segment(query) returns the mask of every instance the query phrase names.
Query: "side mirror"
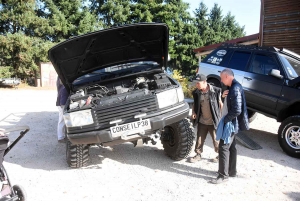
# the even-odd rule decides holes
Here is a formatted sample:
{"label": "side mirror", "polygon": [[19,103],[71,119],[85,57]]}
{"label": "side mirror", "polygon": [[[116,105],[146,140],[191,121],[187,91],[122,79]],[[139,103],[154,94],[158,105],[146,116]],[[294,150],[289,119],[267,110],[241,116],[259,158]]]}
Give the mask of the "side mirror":
{"label": "side mirror", "polygon": [[272,69],[270,75],[271,75],[277,78],[282,79],[283,77],[284,76],[280,75],[280,71],[276,69]]}

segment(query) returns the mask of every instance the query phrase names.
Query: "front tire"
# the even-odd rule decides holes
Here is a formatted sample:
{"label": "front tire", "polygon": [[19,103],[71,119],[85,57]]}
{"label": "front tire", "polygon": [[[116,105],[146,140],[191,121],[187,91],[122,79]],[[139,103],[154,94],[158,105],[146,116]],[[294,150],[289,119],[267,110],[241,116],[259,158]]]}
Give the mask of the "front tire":
{"label": "front tire", "polygon": [[163,145],[165,153],[172,159],[178,161],[183,159],[187,157],[190,153],[192,149],[193,143],[193,141],[195,137],[193,128],[189,120],[188,119],[184,119],[180,121],[165,127],[161,141]]}
{"label": "front tire", "polygon": [[284,120],[281,124],[278,131],[278,140],[280,145],[284,152],[285,152],[290,156],[298,158],[300,158],[300,116],[291,116]]}
{"label": "front tire", "polygon": [[15,194],[16,194],[18,198],[17,200],[20,201],[26,201],[27,199],[26,191],[24,189],[21,185],[14,185],[12,188]]}
{"label": "front tire", "polygon": [[72,144],[69,140],[67,140],[66,145],[66,159],[69,167],[74,168],[78,168],[86,166],[89,160],[89,145],[81,144],[75,144],[77,145]]}

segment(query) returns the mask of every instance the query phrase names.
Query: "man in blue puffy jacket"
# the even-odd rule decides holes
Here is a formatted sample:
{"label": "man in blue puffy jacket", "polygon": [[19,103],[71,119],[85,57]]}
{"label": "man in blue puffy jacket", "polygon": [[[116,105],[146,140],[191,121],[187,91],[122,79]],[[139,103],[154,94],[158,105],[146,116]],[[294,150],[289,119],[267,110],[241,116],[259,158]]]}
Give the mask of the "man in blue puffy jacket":
{"label": "man in blue puffy jacket", "polygon": [[223,99],[227,96],[227,103],[228,113],[224,117],[224,124],[225,126],[228,122],[232,122],[234,128],[230,138],[230,142],[226,142],[222,139],[220,139],[219,148],[219,167],[218,174],[217,178],[212,180],[212,183],[217,184],[221,183],[225,181],[228,181],[228,177],[236,177],[237,172],[236,170],[237,154],[236,145],[235,134],[237,134],[239,130],[249,130],[249,126],[248,119],[247,109],[244,92],[242,86],[238,81],[234,79],[234,72],[230,69],[225,69],[220,73],[221,81],[223,84],[229,87],[229,90],[224,91],[222,95]]}

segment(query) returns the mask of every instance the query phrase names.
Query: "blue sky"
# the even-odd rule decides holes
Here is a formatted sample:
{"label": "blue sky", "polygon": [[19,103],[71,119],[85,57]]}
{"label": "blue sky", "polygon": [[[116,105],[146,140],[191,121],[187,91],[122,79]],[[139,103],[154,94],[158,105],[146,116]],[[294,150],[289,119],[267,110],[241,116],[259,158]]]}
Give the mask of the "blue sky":
{"label": "blue sky", "polygon": [[190,8],[189,10],[192,16],[193,16],[193,11],[197,8],[198,8],[201,1],[207,6],[209,11],[214,5],[214,3],[216,3],[221,7],[223,15],[225,15],[230,11],[233,16],[235,16],[236,21],[242,26],[245,25],[245,29],[246,35],[250,35],[254,34],[259,33],[260,12],[260,8],[261,0],[182,0],[190,4]]}

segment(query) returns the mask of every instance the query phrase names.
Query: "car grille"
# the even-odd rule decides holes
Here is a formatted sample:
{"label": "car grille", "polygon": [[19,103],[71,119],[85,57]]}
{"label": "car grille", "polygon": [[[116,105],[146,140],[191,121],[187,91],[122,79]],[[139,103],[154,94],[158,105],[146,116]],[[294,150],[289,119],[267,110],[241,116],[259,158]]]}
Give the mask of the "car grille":
{"label": "car grille", "polygon": [[67,132],[72,134],[91,131],[102,129],[106,129],[114,125],[109,124],[110,120],[121,119],[124,121],[121,124],[134,121],[137,121],[137,119],[134,119],[134,116],[142,111],[146,112],[149,115],[158,111],[159,111],[158,107],[158,103],[155,95],[147,95],[149,96],[137,97],[135,99],[117,103],[106,106],[100,106],[92,110],[93,115],[94,119],[94,124],[90,125],[75,127],[69,127]]}
{"label": "car grille", "polygon": [[93,110],[94,115],[95,125],[101,126],[103,129],[104,124],[108,126],[109,126],[109,121],[117,119],[127,120],[135,118],[134,117],[134,115],[138,114],[142,111],[148,113],[146,114],[150,114],[153,112],[158,110],[158,104],[155,95],[149,95],[151,96],[138,97],[133,100],[127,101],[122,102],[117,104],[113,104],[109,106],[99,107],[97,109]]}

